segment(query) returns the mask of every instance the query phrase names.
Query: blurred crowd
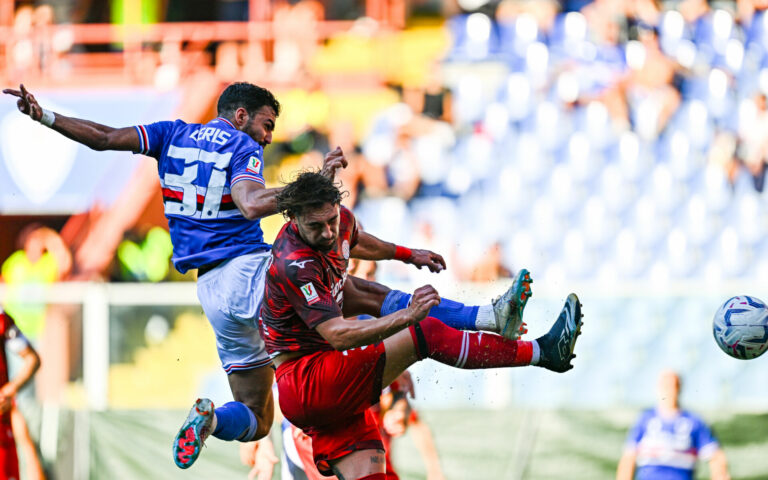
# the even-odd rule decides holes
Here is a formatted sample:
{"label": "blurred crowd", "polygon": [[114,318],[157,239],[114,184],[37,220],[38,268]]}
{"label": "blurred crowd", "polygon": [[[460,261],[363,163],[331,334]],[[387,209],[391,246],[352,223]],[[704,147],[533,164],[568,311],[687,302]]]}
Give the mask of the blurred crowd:
{"label": "blurred crowd", "polygon": [[450,90],[451,117],[433,118],[434,89],[413,100],[404,92],[402,103],[381,113],[361,145],[370,162],[385,166],[393,198],[379,201],[362,200],[357,207],[364,222],[380,231],[388,224],[403,225],[404,243],[432,239],[430,246],[456,259],[459,279],[485,280],[502,271],[527,267],[550,280],[585,279],[609,283],[619,279],[652,279],[656,282],[678,279],[768,278],[765,233],[767,208],[764,186],[768,130],[765,95],[768,91],[766,1],[735,2],[624,0],[599,0],[563,7],[556,1],[505,1],[453,16],[445,22],[454,42],[441,65],[441,91]]}
{"label": "blurred crowd", "polygon": [[[450,37],[447,50],[423,66],[424,75],[394,78],[387,72],[371,90],[334,89],[318,71],[323,62],[366,62],[367,67],[388,64],[367,39],[386,36],[361,20],[344,35],[347,47],[321,42],[324,19],[341,18],[334,3],[306,1],[269,4],[275,35],[274,42],[214,42],[210,65],[220,83],[243,79],[272,86],[298,80],[299,88],[275,91],[287,107],[278,125],[278,142],[266,149],[266,177],[274,185],[299,168],[318,164],[323,154],[339,144],[353,161],[341,179],[364,228],[404,244],[436,250],[449,258],[449,269],[439,281],[491,281],[525,266],[544,279],[613,281],[617,280],[768,279],[765,178],[768,143],[768,1],[752,0],[718,2],[633,0],[457,2],[444,7],[437,35]],[[98,13],[97,2],[58,1],[22,5],[16,12],[16,31],[40,32],[59,18],[121,21],[114,5]],[[172,1],[162,5],[141,1],[144,21],[246,19],[251,12],[248,1],[190,3],[187,12]],[[132,229],[106,275],[114,279],[137,280],[167,278],[166,270],[148,273],[142,265],[139,245],[149,228]],[[184,78],[183,43],[166,39],[156,47],[155,85],[172,85]],[[361,91],[376,99],[358,102],[365,118],[337,114],[334,104],[357,102]],[[398,266],[385,265],[381,271],[385,281],[410,275]],[[72,41],[53,36],[54,51],[67,51]],[[19,42],[18,51],[36,55],[44,50]]]}

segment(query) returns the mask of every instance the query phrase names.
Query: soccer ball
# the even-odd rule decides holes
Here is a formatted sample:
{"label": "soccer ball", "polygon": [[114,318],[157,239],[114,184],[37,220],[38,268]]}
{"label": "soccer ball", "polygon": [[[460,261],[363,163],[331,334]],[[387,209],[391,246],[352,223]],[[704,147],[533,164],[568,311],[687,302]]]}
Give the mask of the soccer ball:
{"label": "soccer ball", "polygon": [[726,353],[734,358],[747,360],[755,358],[763,354],[768,348],[768,309],[764,302],[749,296],[737,296],[731,298],[724,303],[715,314],[713,322],[713,333],[718,346]]}

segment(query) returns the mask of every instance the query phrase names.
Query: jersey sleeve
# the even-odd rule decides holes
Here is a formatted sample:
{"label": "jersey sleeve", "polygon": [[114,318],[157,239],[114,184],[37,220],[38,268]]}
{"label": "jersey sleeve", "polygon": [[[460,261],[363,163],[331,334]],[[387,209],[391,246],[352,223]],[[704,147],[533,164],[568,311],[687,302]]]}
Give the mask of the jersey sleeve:
{"label": "jersey sleeve", "polygon": [[719,448],[719,443],[709,427],[706,424],[703,420],[697,418],[696,421],[694,430],[692,434],[694,444],[698,451],[699,457],[707,461]]}
{"label": "jersey sleeve", "polygon": [[343,315],[341,310],[328,286],[323,280],[321,271],[322,267],[317,259],[309,257],[296,260],[290,262],[286,261],[286,271],[285,275],[287,283],[285,290],[287,299],[297,314],[308,327],[313,329],[318,325],[326,321]]}
{"label": "jersey sleeve", "polygon": [[4,334],[5,344],[9,351],[17,354],[31,345],[28,340],[18,328],[12,318],[8,315],[4,313],[0,313],[3,318],[3,320],[6,324]]}
{"label": "jersey sleeve", "polygon": [[246,147],[244,152],[238,152],[231,163],[231,172],[230,187],[241,181],[253,181],[264,185],[265,183],[263,176],[263,148],[259,145],[255,143]]}
{"label": "jersey sleeve", "polygon": [[137,125],[134,127],[138,133],[140,141],[140,149],[135,153],[157,158],[159,158],[162,153],[166,143],[173,132],[174,122],[168,121],[162,121],[150,124],[142,125]]}
{"label": "jersey sleeve", "polygon": [[648,412],[644,412],[628,433],[624,446],[624,451],[635,451],[645,433],[648,417]]}
{"label": "jersey sleeve", "polygon": [[344,215],[347,222],[349,223],[351,232],[350,237],[350,248],[354,248],[358,242],[359,232],[358,223],[355,216],[347,207],[341,206],[342,215]]}

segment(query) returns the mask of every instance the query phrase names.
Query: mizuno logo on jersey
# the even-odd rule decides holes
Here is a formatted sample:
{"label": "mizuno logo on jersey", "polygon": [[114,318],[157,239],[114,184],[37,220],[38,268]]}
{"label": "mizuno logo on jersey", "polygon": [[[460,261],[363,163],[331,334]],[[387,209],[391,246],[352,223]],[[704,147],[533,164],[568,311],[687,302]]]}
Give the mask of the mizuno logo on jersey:
{"label": "mizuno logo on jersey", "polygon": [[294,261],[288,265],[291,266],[295,266],[300,269],[302,269],[305,267],[306,263],[313,261],[312,259],[306,259],[308,260],[298,261]]}
{"label": "mizuno logo on jersey", "polygon": [[261,170],[261,161],[258,157],[254,156],[251,156],[248,162],[248,164],[246,170],[253,173],[259,174]]}
{"label": "mizuno logo on jersey", "polygon": [[307,301],[308,305],[312,305],[320,300],[315,288],[311,282],[304,285],[300,288],[304,296]]}

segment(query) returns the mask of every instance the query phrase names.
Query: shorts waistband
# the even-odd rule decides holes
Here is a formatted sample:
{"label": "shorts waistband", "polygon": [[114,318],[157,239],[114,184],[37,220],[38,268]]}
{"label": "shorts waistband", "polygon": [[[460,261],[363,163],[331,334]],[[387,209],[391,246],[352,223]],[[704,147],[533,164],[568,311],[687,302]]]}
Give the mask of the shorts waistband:
{"label": "shorts waistband", "polygon": [[202,266],[198,267],[198,277],[200,277],[214,269],[220,265],[228,259],[222,259],[217,261],[202,265]]}
{"label": "shorts waistband", "polygon": [[[211,271],[219,266],[225,262],[231,260],[231,258],[225,258],[218,260],[202,265],[197,268],[198,272],[198,278]],[[248,255],[266,253],[271,250],[268,248],[262,248],[243,255]]]}

